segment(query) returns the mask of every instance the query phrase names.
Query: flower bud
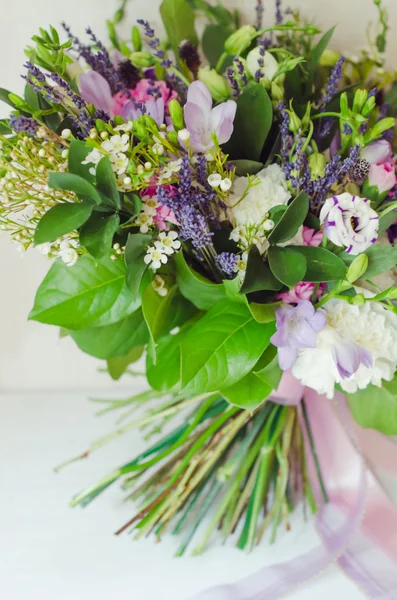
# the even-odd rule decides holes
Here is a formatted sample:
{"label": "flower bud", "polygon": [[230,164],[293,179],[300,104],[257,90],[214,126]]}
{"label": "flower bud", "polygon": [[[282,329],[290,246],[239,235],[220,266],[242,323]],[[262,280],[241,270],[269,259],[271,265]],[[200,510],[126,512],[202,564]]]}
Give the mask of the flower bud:
{"label": "flower bud", "polygon": [[169,102],[168,107],[169,111],[172,122],[176,131],[183,129],[184,125],[183,109],[177,99],[173,99]]}
{"label": "flower bud", "polygon": [[362,110],[362,114],[364,117],[368,117],[375,107],[376,105],[376,100],[374,96],[370,96],[367,100]]}
{"label": "flower bud", "polygon": [[395,119],[391,117],[387,118],[385,118],[377,122],[374,126],[371,131],[371,136],[372,140],[374,140],[380,137],[383,132],[394,127],[395,125]]}
{"label": "flower bud", "polygon": [[351,302],[355,305],[361,305],[365,304],[365,298],[363,294],[361,293],[352,298]]}
{"label": "flower bud", "polygon": [[213,99],[217,102],[221,102],[227,100],[230,96],[230,91],[226,79],[217,73],[215,69],[210,69],[209,67],[205,67],[198,70],[198,79],[204,83],[210,92]]}
{"label": "flower bud", "polygon": [[228,54],[235,55],[239,55],[245,50],[249,47],[256,32],[255,27],[248,25],[244,25],[237,30],[228,37],[225,43],[225,49]]}
{"label": "flower bud", "polygon": [[279,63],[271,53],[266,51],[264,55],[261,54],[261,49],[257,47],[248,53],[246,61],[247,61],[248,70],[254,78],[259,71],[261,76],[267,80],[271,81],[277,72],[279,68]]}
{"label": "flower bud", "polygon": [[326,161],[325,157],[322,153],[314,152],[309,156],[308,161],[310,169],[311,174],[313,179],[316,180],[324,176],[324,170],[326,165]]}
{"label": "flower bud", "polygon": [[341,58],[341,54],[338,52],[330,49],[326,49],[323,53],[320,59],[319,63],[321,66],[328,67],[334,67],[340,58]]}
{"label": "flower bud", "polygon": [[292,133],[297,133],[302,127],[302,122],[301,120],[296,113],[292,110],[293,111],[287,111],[289,115],[290,119],[289,124],[289,128]]}
{"label": "flower bud", "polygon": [[356,113],[361,113],[366,102],[368,97],[368,92],[369,91],[360,89],[358,90],[357,90],[354,97],[353,108],[353,112]]}
{"label": "flower bud", "polygon": [[368,256],[364,253],[357,256],[351,264],[348,269],[346,276],[347,281],[352,284],[362,277],[366,271],[368,267]]}
{"label": "flower bud", "polygon": [[284,98],[284,91],[277,83],[273,82],[272,81],[271,88],[271,94],[273,101],[281,102]]}
{"label": "flower bud", "polygon": [[141,51],[137,52],[131,53],[130,60],[133,65],[138,68],[147,68],[153,66],[155,63],[155,59],[153,55],[149,52],[145,51]]}
{"label": "flower bud", "polygon": [[140,31],[139,29],[135,24],[132,28],[132,41],[135,52],[140,52],[142,48],[142,41]]}

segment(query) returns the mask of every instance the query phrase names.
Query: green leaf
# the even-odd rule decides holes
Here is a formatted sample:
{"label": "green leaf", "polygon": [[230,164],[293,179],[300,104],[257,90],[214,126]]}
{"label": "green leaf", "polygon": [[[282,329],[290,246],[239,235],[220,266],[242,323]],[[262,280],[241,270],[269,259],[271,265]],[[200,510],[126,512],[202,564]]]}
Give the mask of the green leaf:
{"label": "green leaf", "polygon": [[215,306],[187,332],[182,341],[181,347],[182,365],[182,388],[189,393],[202,393],[224,389],[233,385],[248,373],[254,366],[270,342],[270,338],[275,331],[275,323],[261,325],[255,321],[249,309],[242,304],[235,303],[227,300],[219,303]]}
{"label": "green leaf", "polygon": [[99,359],[103,359],[107,360],[116,357],[122,357],[129,353],[132,348],[145,345],[149,339],[149,335],[146,323],[143,317],[142,310],[139,309],[128,317],[111,325],[100,327],[89,328],[71,332],[70,334],[80,349],[84,352]]}
{"label": "green leaf", "polygon": [[120,219],[118,215],[114,214],[109,216],[105,216],[100,213],[94,213],[88,220],[82,228],[79,235],[80,243],[94,258],[99,259],[106,255],[108,255],[112,247],[113,238],[120,224]]}
{"label": "green leaf", "polygon": [[262,151],[272,124],[273,116],[273,112],[272,103],[264,87],[260,84],[254,84],[246,89],[237,100],[237,111],[234,123],[234,130],[231,139],[223,148],[225,153],[230,155],[230,159],[247,159],[253,161],[259,161],[261,157]]}
{"label": "green leaf", "polygon": [[12,107],[15,108],[15,104],[10,100],[9,96],[11,93],[10,91],[4,88],[0,88],[0,101],[2,101]]}
{"label": "green leaf", "polygon": [[113,380],[119,380],[126,371],[129,365],[138,361],[141,357],[144,351],[144,346],[137,346],[130,351],[126,356],[120,357],[116,357],[112,358],[107,361],[107,365],[108,371]]}
{"label": "green leaf", "polygon": [[177,273],[177,282],[183,296],[192,302],[195,306],[201,310],[208,310],[219,301],[226,298],[226,293],[223,285],[210,282],[208,279],[192,269],[186,262],[183,252],[182,251],[175,255],[175,261]]}
{"label": "green leaf", "polygon": [[276,320],[276,312],[277,308],[281,305],[281,302],[274,303],[266,304],[250,303],[249,306],[250,310],[253,316],[257,322],[262,323],[268,323]]}
{"label": "green leaf", "polygon": [[91,164],[82,164],[92,150],[86,143],[80,140],[73,139],[69,147],[68,162],[68,171],[71,173],[82,177],[91,183],[95,183],[95,175],[91,174],[89,169],[94,166]]}
{"label": "green leaf", "polygon": [[[365,273],[362,277],[363,280],[373,279],[374,277],[391,269],[397,264],[397,248],[395,247],[378,244],[374,244],[365,251],[365,253],[368,257],[369,260],[367,269]],[[356,257],[344,253],[339,256],[341,256],[346,264],[350,264]]]}
{"label": "green leaf", "polygon": [[300,227],[303,223],[309,211],[309,198],[305,192],[301,192],[289,205],[277,224],[269,236],[269,242],[272,244],[276,244],[286,242],[293,238],[297,233]]}
{"label": "green leaf", "polygon": [[156,350],[156,363],[154,363],[151,354],[147,352],[146,369],[146,375],[149,385],[154,389],[161,391],[167,391],[173,389],[179,383],[181,376],[181,359],[180,346],[183,333],[180,332],[174,335],[169,334],[159,340]]}
{"label": "green leaf", "polygon": [[272,388],[272,390],[277,390],[279,386],[283,373],[279,365],[277,348],[270,344],[266,349],[253,370],[253,373],[262,380],[269,384]]}
{"label": "green leaf", "polygon": [[210,66],[214,69],[216,67],[220,57],[224,51],[224,44],[232,32],[229,28],[219,24],[210,23],[205,27],[202,39],[202,48]]}
{"label": "green leaf", "polygon": [[312,94],[312,89],[316,71],[320,60],[325,50],[326,50],[335,30],[335,26],[327,32],[324,35],[320,40],[315,48],[311,51],[308,66],[308,76],[306,90],[306,95],[309,96]]}
{"label": "green leaf", "polygon": [[302,254],[305,258],[307,263],[307,269],[303,281],[312,282],[328,282],[343,279],[346,274],[346,267],[343,261],[337,256],[324,248],[318,247],[290,246],[291,249]]}
{"label": "green leaf", "polygon": [[89,255],[84,255],[71,267],[66,266],[61,260],[57,260],[52,266],[37,292],[33,309],[29,315],[29,319],[74,330],[113,324],[125,318],[135,311],[140,306],[140,299],[134,300],[125,283],[125,266],[121,260],[112,261],[108,256],[98,261]]}
{"label": "green leaf", "polygon": [[116,178],[111,165],[110,159],[106,156],[100,160],[97,166],[96,175],[98,191],[102,193],[110,202],[110,205],[117,209],[121,209],[121,201],[120,194],[117,188]]}
{"label": "green leaf", "polygon": [[34,242],[36,246],[47,242],[52,242],[66,234],[81,227],[91,215],[94,205],[86,203],[72,203],[66,202],[53,207],[43,215],[38,224],[34,236]]}
{"label": "green leaf", "polygon": [[152,239],[152,235],[138,233],[134,234],[129,233],[125,250],[126,278],[126,283],[133,297],[138,298],[142,281],[144,274],[147,269],[147,266],[143,259],[146,253],[147,248]]}
{"label": "green leaf", "polygon": [[289,248],[283,248],[275,246],[269,248],[268,257],[270,268],[275,277],[284,284],[291,288],[303,280],[305,275],[307,266],[305,257],[301,254]]}
{"label": "green leaf", "polygon": [[395,223],[397,219],[397,215],[396,211],[391,211],[391,212],[382,217],[379,218],[379,225],[378,236],[380,236],[387,231],[388,228]]}
{"label": "green leaf", "polygon": [[355,419],[362,427],[367,428],[375,429],[386,435],[397,435],[397,378],[390,382],[382,381],[383,387],[381,388],[370,384],[365,390],[361,390],[354,394],[348,394],[347,397],[350,408]]}
{"label": "green leaf", "polygon": [[264,262],[259,252],[258,248],[255,245],[251,250],[249,254],[246,273],[243,285],[242,284],[241,292],[245,294],[252,292],[267,290],[277,291],[281,289],[283,285],[272,273],[268,264]]}
{"label": "green leaf", "polygon": [[240,292],[241,286],[241,281],[239,276],[238,276],[231,280],[224,280],[223,283],[225,290],[227,298],[235,302],[244,304],[248,307],[248,302],[246,296]]}
{"label": "green leaf", "polygon": [[236,175],[240,176],[253,175],[257,174],[261,170],[262,170],[264,166],[262,162],[251,160],[233,160],[233,164],[236,168]]}
{"label": "green leaf", "polygon": [[164,0],[160,6],[160,14],[171,46],[178,61],[179,58],[179,46],[182,41],[189,40],[196,46],[198,45],[198,40],[194,26],[195,18],[194,12],[186,0]]}
{"label": "green leaf", "polygon": [[267,399],[273,390],[272,386],[255,375],[254,373],[250,372],[232,386],[221,390],[221,394],[228,402],[245,410],[252,412]]}
{"label": "green leaf", "polygon": [[12,129],[8,124],[8,120],[6,119],[1,119],[0,122],[0,135],[9,135],[12,133]]}
{"label": "green leaf", "polygon": [[38,92],[35,92],[33,88],[30,84],[26,84],[24,91],[24,95],[26,102],[36,110],[40,110],[41,108],[40,100],[40,96]]}
{"label": "green leaf", "polygon": [[54,189],[74,192],[79,198],[92,200],[95,204],[101,204],[102,200],[99,194],[94,186],[86,180],[79,176],[72,173],[58,173],[50,172],[48,180],[48,186]]}

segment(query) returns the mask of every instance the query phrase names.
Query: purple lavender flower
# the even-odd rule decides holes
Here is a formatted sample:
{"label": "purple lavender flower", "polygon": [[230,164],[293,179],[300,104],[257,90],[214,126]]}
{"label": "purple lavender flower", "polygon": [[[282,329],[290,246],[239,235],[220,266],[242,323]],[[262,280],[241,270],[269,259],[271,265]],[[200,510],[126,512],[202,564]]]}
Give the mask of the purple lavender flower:
{"label": "purple lavender flower", "polygon": [[143,106],[137,106],[137,103],[130,100],[123,106],[120,116],[125,120],[135,120],[140,118],[144,114],[151,116],[159,127],[164,124],[165,108],[164,100],[161,98],[154,99],[154,98],[145,102]]}
{"label": "purple lavender flower", "polygon": [[223,252],[218,254],[216,258],[217,263],[219,267],[223,273],[228,279],[233,279],[236,275],[236,267],[238,258],[236,254],[227,252]]}
{"label": "purple lavender flower", "polygon": [[277,25],[281,25],[283,22],[283,17],[281,8],[281,4],[282,4],[281,0],[276,0],[276,23]]}
{"label": "purple lavender flower", "polygon": [[148,40],[148,45],[152,48],[154,56],[155,56],[161,60],[160,65],[164,68],[169,68],[172,64],[170,59],[166,58],[164,50],[161,49],[160,42],[159,38],[155,34],[155,30],[152,28],[147,20],[140,19],[137,21],[143,28],[144,34]]}
{"label": "purple lavender flower", "polygon": [[323,106],[327,105],[337,92],[338,88],[339,81],[342,76],[342,68],[346,59],[343,55],[337,62],[332,70],[329,78],[326,84],[325,88],[325,92],[322,98],[321,102]]}
{"label": "purple lavender flower", "polygon": [[25,132],[26,133],[33,136],[37,133],[37,130],[39,126],[37,122],[34,119],[23,116],[10,115],[11,116],[8,122],[9,126],[17,133]]}
{"label": "purple lavender flower", "polygon": [[230,138],[233,131],[233,124],[237,107],[236,102],[229,100],[212,108],[212,98],[210,92],[203,82],[199,81],[195,81],[189,86],[187,98],[187,102],[184,107],[184,114],[186,127],[191,135],[190,142],[192,149],[196,152],[204,152],[213,147],[214,143],[212,139],[213,134],[216,134],[219,144],[225,144]]}
{"label": "purple lavender flower", "polygon": [[264,9],[263,0],[257,0],[256,7],[255,6],[256,16],[256,23],[255,25],[257,30],[261,29],[263,25],[263,17]]}
{"label": "purple lavender flower", "polygon": [[326,324],[326,318],[324,312],[320,311],[316,311],[309,300],[303,300],[294,307],[288,305],[284,305],[277,309],[276,316],[276,326],[277,330],[270,340],[272,344],[278,348],[278,359],[281,370],[287,370],[292,367],[298,356],[298,350],[306,348],[316,348],[316,334],[324,328]]}

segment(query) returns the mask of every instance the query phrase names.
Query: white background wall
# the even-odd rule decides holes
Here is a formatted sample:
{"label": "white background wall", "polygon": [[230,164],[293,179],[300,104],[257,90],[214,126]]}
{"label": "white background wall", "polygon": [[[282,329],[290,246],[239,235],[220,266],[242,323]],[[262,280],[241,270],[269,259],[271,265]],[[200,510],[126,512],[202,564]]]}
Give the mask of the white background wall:
{"label": "white background wall", "polygon": [[[97,373],[98,361],[82,354],[69,339],[59,340],[57,329],[27,321],[27,316],[32,305],[35,291],[49,266],[49,262],[33,250],[22,258],[10,243],[6,234],[0,233],[0,390],[35,389],[81,389],[110,387],[106,376]],[[1,15],[0,24],[0,85],[16,92],[22,92],[23,83],[20,77],[24,60],[23,48],[37,31],[39,26],[57,25],[63,20],[70,24],[77,35],[82,35],[85,27],[89,25],[105,40],[105,19],[112,15],[119,3],[115,0],[0,0]],[[304,14],[313,16],[321,27],[328,28],[335,24],[339,24],[333,40],[333,47],[355,52],[365,44],[365,32],[368,21],[375,18],[376,13],[371,0],[290,0],[289,5],[293,7],[299,6]],[[149,18],[154,25],[159,26],[158,6],[161,0],[130,0],[128,25],[132,24],[136,18],[143,17]],[[397,66],[397,0],[387,0],[386,4],[390,12],[390,24],[394,28],[389,37],[388,62]],[[229,7],[239,7],[244,13],[247,21],[253,21],[255,0],[225,0]],[[0,117],[7,116],[7,106],[0,104]],[[268,19],[273,19],[273,8],[267,8]],[[265,0],[265,6],[272,6],[272,0]],[[124,27],[127,35],[129,28],[125,23]]]}

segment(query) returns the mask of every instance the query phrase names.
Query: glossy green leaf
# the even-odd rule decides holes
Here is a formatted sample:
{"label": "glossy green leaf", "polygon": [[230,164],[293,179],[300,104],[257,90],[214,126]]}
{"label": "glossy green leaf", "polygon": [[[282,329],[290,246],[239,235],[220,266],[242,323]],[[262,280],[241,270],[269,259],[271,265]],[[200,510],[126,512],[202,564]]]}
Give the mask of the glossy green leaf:
{"label": "glossy green leaf", "polygon": [[379,225],[378,236],[380,236],[387,231],[388,228],[395,223],[397,219],[397,215],[396,211],[391,211],[391,212],[382,217],[379,218]]}
{"label": "glossy green leaf", "polygon": [[270,344],[266,349],[253,370],[253,373],[272,387],[272,390],[277,390],[279,386],[283,373],[279,365],[277,348]]}
{"label": "glossy green leaf", "polygon": [[195,306],[201,310],[208,310],[219,301],[226,298],[226,294],[225,287],[221,284],[216,284],[210,281],[205,277],[194,270],[187,264],[182,251],[175,255],[175,261],[177,272],[177,282],[183,296],[192,302]]}
{"label": "glossy green leaf", "polygon": [[285,248],[275,246],[269,248],[268,255],[268,259],[271,271],[276,278],[284,284],[291,288],[303,280],[305,275],[307,266],[305,257],[301,254],[287,247]]}
{"label": "glossy green leaf", "polygon": [[68,172],[82,177],[91,183],[95,182],[95,176],[89,171],[95,165],[91,164],[83,164],[88,155],[93,150],[94,149],[81,140],[73,139],[70,144],[68,158]]}
{"label": "glossy green leaf", "polygon": [[300,253],[305,257],[307,264],[307,269],[303,280],[309,282],[326,282],[344,279],[346,272],[346,267],[343,261],[337,256],[324,248],[319,247],[291,246],[288,247]]}
{"label": "glossy green leaf", "polygon": [[347,395],[348,402],[355,420],[364,428],[368,428],[375,429],[386,435],[397,435],[397,379],[395,378],[392,382],[382,381],[382,388],[370,384],[365,390],[360,390],[356,393]]}
{"label": "glossy green leaf", "polygon": [[94,186],[86,180],[79,176],[71,173],[58,173],[50,172],[48,180],[48,186],[53,189],[62,190],[73,192],[81,199],[88,199],[97,204],[101,204],[102,200],[98,192]]}
{"label": "glossy green leaf", "polygon": [[179,57],[178,49],[181,42],[185,40],[190,40],[196,47],[198,44],[198,40],[195,29],[195,15],[187,0],[163,0],[160,6],[160,13],[167,35],[169,41],[176,57]]}
{"label": "glossy green leaf", "polygon": [[236,175],[240,176],[255,175],[265,167],[262,162],[251,160],[233,160],[233,164],[236,168]]}
{"label": "glossy green leaf", "polygon": [[146,369],[146,375],[148,382],[152,388],[161,391],[165,391],[173,389],[179,383],[181,376],[181,359],[180,346],[183,333],[178,333],[174,335],[169,334],[159,340],[156,350],[156,365],[153,361],[151,354],[147,352]]}
{"label": "glossy green leaf", "polygon": [[142,281],[144,274],[148,267],[144,261],[144,257],[148,246],[152,239],[152,235],[138,233],[136,234],[129,234],[125,250],[126,278],[126,283],[134,298],[138,298]]}
{"label": "glossy green leaf", "polygon": [[107,361],[107,365],[108,371],[110,375],[113,380],[119,380],[126,371],[130,365],[138,361],[141,357],[144,351],[144,346],[137,346],[131,350],[126,356],[112,358]]}
{"label": "glossy green leaf", "polygon": [[272,273],[268,264],[264,262],[256,246],[254,246],[251,250],[249,254],[246,273],[243,285],[242,284],[241,292],[245,294],[253,292],[266,290],[277,291],[281,289],[283,285]]}
{"label": "glossy green leaf", "polygon": [[105,216],[101,213],[94,212],[82,228],[79,237],[81,245],[95,258],[99,259],[106,255],[108,255],[112,247],[113,239],[120,223],[120,219],[118,215],[114,214],[109,216]]}
{"label": "glossy green leaf", "polygon": [[2,101],[12,107],[15,108],[15,103],[10,100],[9,96],[11,93],[10,91],[4,88],[0,88],[0,101]]}
{"label": "glossy green leaf", "polygon": [[324,35],[320,40],[315,48],[311,51],[310,56],[308,67],[308,76],[306,88],[306,92],[307,96],[310,96],[312,92],[312,88],[315,76],[316,71],[320,60],[323,54],[327,48],[335,30],[335,25],[327,32]]}
{"label": "glossy green leaf", "polygon": [[145,345],[149,338],[149,333],[141,309],[139,309],[128,317],[114,324],[102,327],[94,327],[71,332],[71,336],[82,351],[99,359],[109,359],[114,357],[125,356],[133,347]]}
{"label": "glossy green leaf", "polygon": [[68,267],[61,260],[57,260],[52,266],[37,292],[33,309],[29,315],[29,319],[74,330],[90,327],[98,327],[115,323],[125,318],[135,311],[140,306],[140,299],[133,300],[125,282],[125,266],[121,260],[112,261],[108,256],[98,261],[88,254],[81,257],[74,266]]}
{"label": "glossy green leaf", "polygon": [[116,179],[109,157],[106,156],[100,160],[97,166],[96,172],[97,186],[98,191],[102,193],[109,201],[110,205],[117,209],[121,209],[121,201],[120,194],[117,188],[117,184]]}
{"label": "glossy green leaf", "polygon": [[289,205],[272,231],[268,239],[271,244],[277,244],[289,241],[291,239],[296,235],[299,229],[304,222],[309,210],[309,198],[305,192],[301,192]]}
{"label": "glossy green leaf", "polygon": [[273,112],[272,103],[267,92],[260,83],[252,85],[245,90],[237,100],[237,111],[234,123],[234,130],[231,138],[224,148],[225,153],[229,154],[231,159],[247,159],[251,161],[260,161],[262,151],[272,124],[273,116]]}
{"label": "glossy green leaf", "polygon": [[273,390],[272,386],[258,377],[252,372],[246,375],[232,386],[221,390],[221,395],[230,403],[241,408],[252,412],[267,399]]}
{"label": "glossy green leaf", "polygon": [[205,27],[202,39],[202,48],[210,66],[214,69],[216,67],[220,57],[224,51],[224,44],[232,32],[230,29],[222,25],[213,23],[210,23]]}
{"label": "glossy green leaf", "polygon": [[281,302],[276,302],[274,303],[265,304],[251,303],[249,304],[249,308],[256,321],[260,323],[268,323],[276,320],[276,312],[277,308],[281,305]]}
{"label": "glossy green leaf", "polygon": [[52,242],[65,235],[81,227],[89,218],[95,205],[87,203],[72,203],[66,202],[53,207],[43,215],[38,224],[34,236],[34,242],[36,246],[47,242]]}
{"label": "glossy green leaf", "polygon": [[[363,280],[369,280],[376,276],[381,274],[391,269],[397,265],[397,248],[380,244],[374,244],[368,248],[365,252],[369,260],[367,269],[365,273],[362,277]],[[356,257],[344,253],[340,255],[345,263],[349,265]]]}
{"label": "glossy green leaf", "polygon": [[238,276],[231,280],[224,280],[223,283],[225,290],[227,298],[235,302],[241,303],[247,305],[248,303],[246,296],[240,292],[241,288],[241,281],[239,276]]}
{"label": "glossy green leaf", "polygon": [[260,324],[256,322],[248,308],[244,305],[227,300],[219,303],[215,306],[188,331],[181,344],[182,367],[182,388],[189,393],[201,393],[225,389],[236,383],[252,369],[265,349],[269,344],[270,338],[275,331],[275,324]]}

